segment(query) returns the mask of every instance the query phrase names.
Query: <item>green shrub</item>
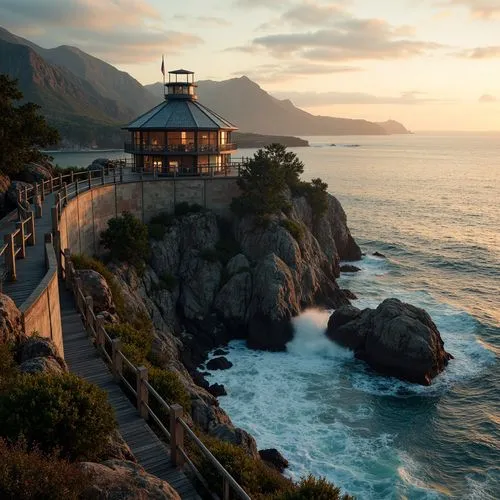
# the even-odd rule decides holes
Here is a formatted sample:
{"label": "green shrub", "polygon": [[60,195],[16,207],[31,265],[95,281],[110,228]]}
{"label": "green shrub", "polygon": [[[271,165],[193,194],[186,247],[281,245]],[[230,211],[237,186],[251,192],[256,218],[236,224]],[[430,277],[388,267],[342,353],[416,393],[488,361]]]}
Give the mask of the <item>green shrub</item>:
{"label": "green shrub", "polygon": [[101,233],[101,242],[108,251],[111,259],[117,261],[127,262],[135,267],[139,272],[143,272],[145,265],[145,261],[149,258],[150,250],[148,239],[148,230],[147,226],[129,212],[125,211],[121,216],[113,218],[108,221],[108,228]]}
{"label": "green shrub", "polygon": [[296,196],[305,196],[312,210],[313,216],[316,222],[328,209],[328,194],[327,192],[328,184],[324,182],[319,178],[314,178],[310,183],[306,182],[299,182],[292,190],[292,194]]}
{"label": "green shrub", "polygon": [[50,374],[21,375],[16,384],[7,393],[0,395],[0,435],[14,443],[22,436],[30,447],[37,445],[43,452],[50,453],[57,450],[62,457],[74,460],[95,459],[103,449],[109,434],[116,426],[113,410],[108,403],[106,393],[94,385],[89,383],[73,374],[54,375]]}
{"label": "green shrub", "polygon": [[27,450],[25,445],[18,443],[14,445],[8,445],[4,440],[0,438],[0,498],[7,500],[75,500],[79,499],[89,480],[88,476],[75,465],[54,455],[45,455],[36,449],[31,451]]}
{"label": "green shrub", "polygon": [[276,500],[352,500],[352,497],[346,494],[342,495],[339,488],[335,486],[324,478],[316,478],[310,474],[308,477],[302,479],[295,487],[281,495],[275,497]]}
{"label": "green shrub", "polygon": [[205,211],[204,207],[199,204],[195,203],[194,204],[190,204],[187,202],[182,202],[175,205],[175,207],[174,212],[176,216],[181,216],[186,215],[190,213],[197,213]]}
{"label": "green shrub", "polygon": [[[202,440],[211,452],[224,467],[249,495],[252,499],[269,498],[274,498],[274,495],[293,488],[293,482],[286,478],[260,460],[256,460],[247,455],[242,448],[227,442],[222,441],[210,436],[202,436]],[[193,458],[196,465],[212,489],[221,496],[222,492],[222,481],[220,475],[208,459],[195,448],[190,446],[190,454]]]}
{"label": "green shrub", "polygon": [[13,351],[10,345],[6,344],[0,344],[0,393],[1,393],[9,389],[15,382],[19,374],[18,368],[15,362],[14,358]]}
{"label": "green shrub", "polygon": [[280,221],[280,225],[286,229],[294,238],[295,240],[300,241],[303,237],[304,233],[304,229],[302,225],[294,220],[290,219],[284,219]]}
{"label": "green shrub", "polygon": [[153,339],[153,335],[151,331],[145,330],[139,330],[127,323],[119,323],[115,324],[110,324],[106,325],[106,331],[111,338],[120,338],[124,346],[126,345],[130,345],[134,347],[137,354],[141,353],[141,359],[145,359],[148,355],[150,353]]}
{"label": "green shrub", "polygon": [[204,260],[208,262],[215,262],[219,261],[219,255],[217,251],[213,248],[207,247],[200,251],[200,257]]}
{"label": "green shrub", "polygon": [[101,274],[106,281],[111,291],[117,314],[122,318],[126,318],[125,304],[122,291],[118,283],[112,273],[104,264],[104,263],[96,259],[83,254],[73,254],[71,258],[75,268],[78,269],[91,269]]}
{"label": "green shrub", "polygon": [[[172,404],[176,403],[182,406],[185,412],[189,414],[191,409],[191,400],[188,393],[179,379],[178,375],[171,371],[153,366],[149,368],[148,378],[149,382],[160,395],[168,404]],[[167,415],[154,397],[150,397],[150,405],[158,415],[159,413],[166,417]]]}

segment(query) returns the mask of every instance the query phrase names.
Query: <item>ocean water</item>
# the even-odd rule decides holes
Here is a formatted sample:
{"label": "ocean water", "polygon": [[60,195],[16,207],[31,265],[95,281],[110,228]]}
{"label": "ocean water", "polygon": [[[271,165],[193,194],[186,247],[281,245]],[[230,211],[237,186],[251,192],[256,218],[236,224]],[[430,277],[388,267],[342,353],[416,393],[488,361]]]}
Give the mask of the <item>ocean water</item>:
{"label": "ocean water", "polygon": [[[374,307],[387,297],[395,297],[426,309],[437,324],[448,351],[456,357],[430,387],[417,386],[375,374],[348,351],[330,342],[324,335],[329,311],[308,310],[294,320],[295,336],[286,353],[270,353],[247,350],[243,342],[231,342],[228,358],[235,364],[229,371],[213,372],[209,382],[224,383],[228,394],[219,401],[235,423],[256,437],[258,448],[276,447],[290,460],[289,474],[296,479],[308,473],[328,478],[359,499],[466,499],[489,500],[500,499],[500,136],[439,136],[413,135],[381,137],[310,137],[312,147],[294,150],[305,163],[305,177],[321,177],[329,183],[329,191],[339,198],[347,214],[350,230],[366,255],[357,265],[363,269],[360,273],[342,276],[340,284],[358,294],[357,307]],[[371,256],[375,250],[384,253],[387,259]],[[253,151],[244,149],[243,156],[250,156]]]}
{"label": "ocean water", "polygon": [[[416,386],[373,373],[350,352],[330,342],[324,335],[329,311],[309,310],[294,320],[295,336],[286,353],[270,353],[247,350],[242,342],[231,342],[229,358],[235,365],[228,371],[214,372],[209,381],[223,383],[229,395],[218,399],[235,423],[255,436],[259,448],[276,447],[290,460],[289,474],[296,479],[308,473],[328,478],[359,499],[437,499],[498,500],[500,494],[500,135],[464,135],[458,136],[412,135],[380,137],[310,137],[311,147],[294,149],[305,164],[305,178],[322,177],[329,185],[329,191],[339,198],[347,214],[350,230],[366,255],[357,265],[363,269],[360,273],[342,276],[341,285],[354,291],[360,298],[353,303],[359,307],[374,307],[387,297],[396,297],[426,309],[439,327],[447,350],[456,357],[430,387]],[[58,164],[87,166],[97,157],[124,157],[122,152],[88,152],[53,154]],[[374,251],[385,253],[387,260],[371,256]],[[253,150],[239,150],[241,156],[251,156]]]}

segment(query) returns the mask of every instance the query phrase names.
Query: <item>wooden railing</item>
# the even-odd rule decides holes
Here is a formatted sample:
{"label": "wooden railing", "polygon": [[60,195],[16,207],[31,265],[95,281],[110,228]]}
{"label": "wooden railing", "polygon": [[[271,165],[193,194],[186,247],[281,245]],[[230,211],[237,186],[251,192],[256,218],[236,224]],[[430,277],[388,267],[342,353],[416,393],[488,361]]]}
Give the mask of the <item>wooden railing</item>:
{"label": "wooden railing", "polygon": [[[220,476],[222,484],[223,500],[232,499],[231,492],[238,498],[244,500],[250,500],[250,497],[208,449],[183,419],[183,408],[177,404],[170,405],[160,396],[155,388],[148,382],[148,368],[144,366],[135,366],[125,355],[122,351],[122,346],[120,338],[111,338],[105,330],[103,317],[94,314],[92,297],[85,296],[81,280],[78,276],[72,263],[70,251],[66,249],[61,255],[61,270],[67,289],[72,290],[79,311],[84,321],[87,332],[93,341],[95,346],[108,364],[116,381],[123,384],[135,399],[137,409],[142,418],[153,421],[169,443],[172,463],[177,467],[187,466],[201,483],[210,491],[207,483],[189,455],[185,446],[186,436],[204,457],[213,466]],[[168,422],[165,422],[161,414],[156,414],[149,403],[153,398],[157,402],[160,408],[168,414]],[[135,384],[125,376],[124,372],[135,376]],[[220,498],[214,493],[210,493],[213,499]]]}
{"label": "wooden railing", "polygon": [[16,259],[24,259],[26,256],[26,246],[34,246],[36,241],[35,230],[35,217],[33,212],[31,211],[27,217],[16,222],[16,229],[12,232],[4,235],[4,244],[0,248],[0,256],[4,255],[5,278],[11,281],[16,281],[17,277],[16,266]]}

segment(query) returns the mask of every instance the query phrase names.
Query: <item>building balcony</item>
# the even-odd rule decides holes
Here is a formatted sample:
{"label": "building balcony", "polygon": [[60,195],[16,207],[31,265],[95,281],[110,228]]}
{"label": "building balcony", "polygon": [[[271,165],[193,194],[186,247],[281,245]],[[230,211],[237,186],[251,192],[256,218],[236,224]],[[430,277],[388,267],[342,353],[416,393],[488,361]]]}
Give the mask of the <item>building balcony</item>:
{"label": "building balcony", "polygon": [[172,144],[164,145],[146,144],[124,143],[124,149],[126,153],[137,154],[177,154],[204,154],[236,151],[237,147],[235,143],[199,145],[191,144]]}

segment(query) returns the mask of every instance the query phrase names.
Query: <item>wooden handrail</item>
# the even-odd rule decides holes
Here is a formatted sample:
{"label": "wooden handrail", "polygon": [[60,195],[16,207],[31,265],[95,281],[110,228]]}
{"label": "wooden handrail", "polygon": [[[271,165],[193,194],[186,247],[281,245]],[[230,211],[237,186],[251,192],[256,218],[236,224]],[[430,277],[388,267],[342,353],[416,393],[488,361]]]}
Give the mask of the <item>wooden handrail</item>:
{"label": "wooden handrail", "polygon": [[[76,300],[77,307],[85,321],[88,332],[96,340],[98,328],[104,330],[103,337],[105,341],[111,342],[112,348],[112,357],[108,356],[104,346],[96,345],[106,354],[106,358],[111,365],[111,370],[118,381],[122,382],[129,391],[137,397],[138,409],[144,419],[151,417],[170,441],[171,453],[171,458],[176,466],[182,466],[185,462],[206,486],[206,482],[184,449],[184,435],[187,434],[190,439],[214,467],[223,480],[223,500],[229,500],[230,488],[242,500],[251,500],[249,496],[231,475],[208,449],[182,418],[183,410],[178,404],[169,405],[149,382],[147,378],[147,369],[143,367],[137,367],[128,359],[121,349],[121,342],[119,338],[112,339],[99,322],[95,328],[89,324],[88,317],[98,321],[93,311],[92,302],[86,299],[81,286],[81,280],[76,277],[76,272],[70,258],[70,253],[67,248],[62,254],[65,259],[65,277],[67,288],[73,290]],[[170,421],[167,429],[160,416],[155,413],[148,401],[149,395],[153,396],[158,402],[170,415]],[[123,374],[123,363],[136,375],[137,387],[135,390]],[[145,396],[140,393],[145,392]]]}

